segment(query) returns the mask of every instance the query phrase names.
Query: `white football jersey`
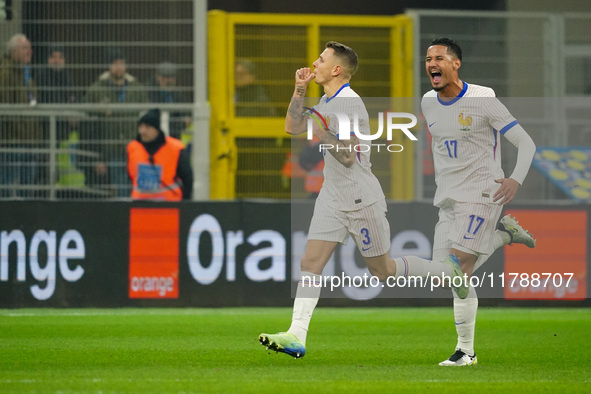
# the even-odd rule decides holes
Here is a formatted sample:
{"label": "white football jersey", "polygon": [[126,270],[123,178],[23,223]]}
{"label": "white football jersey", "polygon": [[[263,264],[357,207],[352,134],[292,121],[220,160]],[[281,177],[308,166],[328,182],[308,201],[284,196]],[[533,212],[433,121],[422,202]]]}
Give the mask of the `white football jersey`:
{"label": "white football jersey", "polygon": [[[371,170],[370,149],[365,147],[358,147],[359,152],[355,152],[357,160],[349,169],[336,160],[330,152],[324,151],[324,181],[318,198],[331,207],[343,211],[351,211],[363,208],[385,198],[380,183]],[[338,136],[339,122],[336,113],[347,114],[350,124],[347,130],[354,131],[355,114],[357,114],[359,130],[361,134],[370,134],[369,117],[365,105],[359,95],[350,88],[349,84],[345,84],[333,97],[328,98],[325,94],[314,108],[328,121],[328,129],[333,135]],[[359,144],[371,145],[371,141],[364,141],[360,140]]]}
{"label": "white football jersey", "polygon": [[431,135],[437,189],[434,200],[434,206],[440,206],[445,199],[450,199],[463,202],[490,203],[494,194],[501,186],[493,181],[505,177],[501,165],[501,154],[500,137],[518,123],[496,96],[491,88],[464,83],[463,90],[456,98],[448,101],[441,100],[433,89],[423,96],[421,107]]}

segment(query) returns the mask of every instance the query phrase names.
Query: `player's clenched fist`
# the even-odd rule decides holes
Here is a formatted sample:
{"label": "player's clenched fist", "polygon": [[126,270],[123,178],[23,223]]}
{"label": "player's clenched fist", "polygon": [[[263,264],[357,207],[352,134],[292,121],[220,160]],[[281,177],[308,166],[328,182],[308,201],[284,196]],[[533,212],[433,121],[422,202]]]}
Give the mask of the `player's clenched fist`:
{"label": "player's clenched fist", "polygon": [[300,85],[301,84],[306,85],[311,81],[314,79],[315,75],[312,71],[311,68],[305,67],[307,68],[301,68],[297,70],[295,76],[295,80],[296,84]]}

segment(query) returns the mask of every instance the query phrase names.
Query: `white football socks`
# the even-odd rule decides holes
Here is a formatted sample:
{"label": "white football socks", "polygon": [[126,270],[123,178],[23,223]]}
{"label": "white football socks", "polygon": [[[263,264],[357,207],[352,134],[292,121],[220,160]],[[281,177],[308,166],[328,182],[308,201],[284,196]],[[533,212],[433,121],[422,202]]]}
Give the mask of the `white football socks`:
{"label": "white football socks", "polygon": [[509,234],[507,232],[499,230],[495,230],[493,238],[493,251],[505,245],[507,245],[511,242],[511,238]]}
{"label": "white football socks", "polygon": [[[475,289],[471,285],[468,295],[465,299],[459,299],[453,290],[454,300],[454,313],[456,329],[458,336],[458,340],[456,348],[461,350],[468,355],[474,355],[474,349],[475,325],[478,306],[478,297]],[[510,235],[503,231],[496,230],[493,239],[493,251],[510,243]],[[491,255],[483,255],[478,256],[475,266],[475,270],[482,266]]]}
{"label": "white football socks", "polygon": [[469,355],[475,355],[474,348],[475,326],[478,304],[478,298],[474,287],[470,287],[468,295],[465,299],[459,299],[454,292],[454,316],[456,329],[458,336],[458,340],[456,348]]}
{"label": "white football socks", "polygon": [[288,332],[294,334],[305,346],[308,329],[312,315],[320,297],[321,289],[319,285],[321,282],[321,275],[317,275],[310,272],[302,271],[301,274],[302,279],[299,281],[293,308],[292,322]]}
{"label": "white football socks", "polygon": [[[313,312],[318,302],[321,291],[319,284],[322,276],[310,272],[302,271],[301,276],[306,279],[298,283],[293,309],[292,322],[288,332],[293,334],[305,345],[309,326]],[[454,294],[454,313],[458,338],[457,348],[470,355],[474,355],[474,333],[478,302],[476,291],[471,286],[468,296],[465,300],[460,299]],[[451,266],[442,262],[426,260],[415,256],[405,256],[405,257],[393,259],[396,265],[396,276],[417,276],[422,277],[444,275],[450,277],[454,274]],[[493,246],[495,250],[509,243],[511,239],[507,233],[498,230],[494,232]],[[481,255],[477,260],[476,267],[480,266],[490,255]]]}
{"label": "white football socks", "polygon": [[405,276],[403,277],[416,276],[420,277],[435,276],[440,277],[444,275],[450,278],[453,274],[453,268],[449,265],[442,262],[426,260],[415,256],[406,256],[399,258],[395,258],[394,261],[396,265],[396,277]]}

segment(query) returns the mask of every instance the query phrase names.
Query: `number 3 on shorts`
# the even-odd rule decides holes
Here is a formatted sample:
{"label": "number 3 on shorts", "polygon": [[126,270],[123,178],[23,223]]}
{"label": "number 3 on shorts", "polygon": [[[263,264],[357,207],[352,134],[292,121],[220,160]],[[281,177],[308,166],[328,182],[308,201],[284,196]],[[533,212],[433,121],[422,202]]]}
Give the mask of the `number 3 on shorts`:
{"label": "number 3 on shorts", "polygon": [[371,240],[369,236],[369,230],[366,228],[362,228],[360,232],[361,232],[361,234],[364,238],[362,241],[363,244],[366,245],[370,244]]}

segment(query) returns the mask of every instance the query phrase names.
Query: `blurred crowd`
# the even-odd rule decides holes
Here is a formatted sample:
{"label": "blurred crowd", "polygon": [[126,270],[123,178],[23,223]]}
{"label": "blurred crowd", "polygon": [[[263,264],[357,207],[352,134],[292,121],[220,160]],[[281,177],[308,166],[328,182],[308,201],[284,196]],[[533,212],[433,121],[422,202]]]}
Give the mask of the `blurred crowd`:
{"label": "blurred crowd", "polygon": [[[88,103],[106,104],[135,103],[181,103],[177,81],[179,66],[165,59],[155,66],[153,74],[143,82],[129,72],[127,55],[122,49],[115,47],[105,49],[102,63],[107,66],[90,86],[82,89],[75,79],[72,66],[68,64],[69,55],[65,46],[58,43],[49,44],[46,51],[35,54],[38,64],[32,65],[33,47],[26,35],[18,33],[12,36],[6,45],[6,51],[0,62],[0,104],[27,104],[33,106],[39,103],[49,104]],[[126,168],[126,144],[137,136],[137,112],[104,111],[97,107],[97,111],[86,111],[84,118],[58,117],[55,124],[57,144],[57,185],[63,188],[85,188],[106,197],[125,197],[130,195],[131,186]],[[0,197],[46,198],[49,179],[49,140],[50,124],[47,118],[35,116],[13,115],[0,118]],[[241,58],[235,64],[235,116],[277,116],[275,109],[268,104],[270,100],[265,87],[257,83],[255,63]],[[191,112],[175,111],[167,115],[166,135],[180,139],[190,153],[193,131]]]}

